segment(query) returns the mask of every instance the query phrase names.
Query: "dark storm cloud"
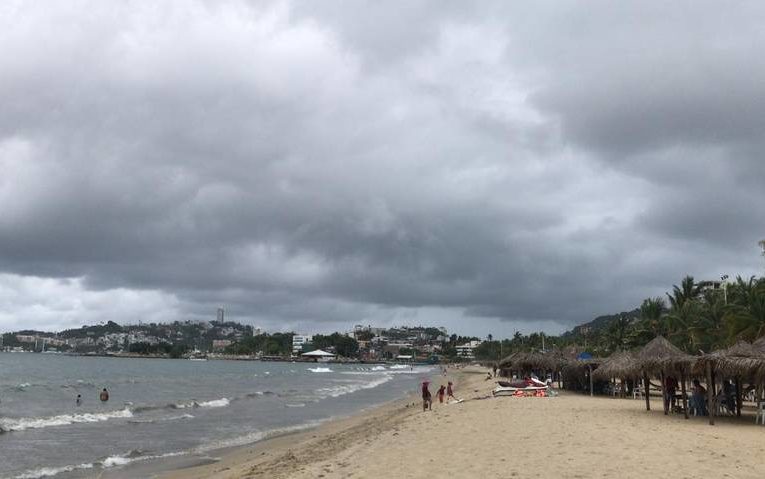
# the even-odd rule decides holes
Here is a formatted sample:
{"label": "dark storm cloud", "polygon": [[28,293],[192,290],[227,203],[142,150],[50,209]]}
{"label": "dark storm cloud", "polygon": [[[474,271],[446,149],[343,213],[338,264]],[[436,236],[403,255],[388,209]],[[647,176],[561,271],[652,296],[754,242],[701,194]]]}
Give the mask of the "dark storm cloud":
{"label": "dark storm cloud", "polygon": [[538,328],[558,331],[600,313],[633,308],[645,296],[660,294],[687,272],[703,277],[756,271],[756,243],[763,224],[752,205],[765,201],[759,132],[763,127],[762,70],[754,56],[760,37],[756,4],[721,19],[714,8],[696,4],[675,10],[644,2],[616,7],[609,5],[485,3],[473,10],[457,2],[324,2],[318,3],[170,2],[155,8],[99,2],[68,8],[17,3],[0,12],[0,251],[0,328],[16,328],[25,321],[46,326],[150,314],[158,318],[208,317],[221,304],[235,317],[271,328],[344,328],[354,323],[424,322],[476,334]]}

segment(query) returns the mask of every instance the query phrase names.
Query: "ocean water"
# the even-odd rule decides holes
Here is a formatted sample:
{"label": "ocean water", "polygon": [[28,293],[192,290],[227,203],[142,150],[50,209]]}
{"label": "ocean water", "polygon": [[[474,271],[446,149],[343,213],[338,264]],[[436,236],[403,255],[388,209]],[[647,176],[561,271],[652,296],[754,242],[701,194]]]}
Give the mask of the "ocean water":
{"label": "ocean water", "polygon": [[[95,476],[139,462],[174,456],[201,456],[217,449],[255,442],[276,434],[312,427],[325,420],[344,415],[418,391],[418,384],[431,370],[426,367],[323,364],[247,361],[205,361],[107,358],[25,353],[0,353],[0,478],[31,479],[45,477],[63,479]],[[97,397],[102,388],[108,388],[110,400],[103,404]],[[75,405],[76,394],[82,394],[82,405]]]}

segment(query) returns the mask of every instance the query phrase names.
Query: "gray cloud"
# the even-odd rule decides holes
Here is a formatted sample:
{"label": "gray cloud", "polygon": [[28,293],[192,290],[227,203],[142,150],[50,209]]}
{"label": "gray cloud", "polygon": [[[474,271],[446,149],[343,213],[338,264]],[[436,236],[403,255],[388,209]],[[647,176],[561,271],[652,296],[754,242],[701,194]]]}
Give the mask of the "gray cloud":
{"label": "gray cloud", "polygon": [[[208,317],[224,304],[235,318],[273,329],[344,329],[355,323],[424,322],[475,335],[539,329],[557,332],[598,314],[632,308],[646,296],[660,294],[687,272],[701,277],[758,272],[756,241],[764,234],[754,206],[765,200],[760,149],[762,74],[753,54],[759,38],[758,12],[741,10],[721,24],[716,8],[700,6],[685,15],[642,2],[617,11],[610,6],[484,4],[467,12],[462,3],[232,3],[169,2],[155,9],[98,2],[65,9],[59,5],[19,4],[0,15],[0,210],[0,299],[0,328],[67,325],[113,317],[118,319]],[[38,283],[49,294],[82,299],[61,304],[32,293]]]}

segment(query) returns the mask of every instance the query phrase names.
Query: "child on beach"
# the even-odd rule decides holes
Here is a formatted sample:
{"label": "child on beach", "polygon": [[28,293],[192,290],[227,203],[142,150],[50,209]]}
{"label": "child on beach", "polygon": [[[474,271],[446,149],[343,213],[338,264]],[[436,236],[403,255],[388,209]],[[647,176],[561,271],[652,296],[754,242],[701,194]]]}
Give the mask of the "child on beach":
{"label": "child on beach", "polygon": [[453,384],[450,380],[447,385],[446,393],[447,395],[447,403],[449,398],[456,400],[456,399],[453,394]]}
{"label": "child on beach", "polygon": [[441,385],[437,393],[438,395],[439,403],[443,405],[445,392],[446,389],[444,385]]}
{"label": "child on beach", "polygon": [[430,392],[428,388],[429,382],[425,380],[422,384],[423,411],[432,410],[432,397]]}

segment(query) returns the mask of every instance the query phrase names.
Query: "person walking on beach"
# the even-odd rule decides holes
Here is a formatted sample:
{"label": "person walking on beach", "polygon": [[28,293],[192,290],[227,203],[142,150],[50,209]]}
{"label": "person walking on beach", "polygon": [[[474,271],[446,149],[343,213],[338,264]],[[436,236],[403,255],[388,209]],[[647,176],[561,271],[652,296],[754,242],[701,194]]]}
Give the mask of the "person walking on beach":
{"label": "person walking on beach", "polygon": [[430,392],[428,388],[429,382],[425,380],[422,384],[423,411],[432,410],[432,397]]}
{"label": "person walking on beach", "polygon": [[447,403],[449,398],[456,400],[456,399],[453,394],[453,384],[450,380],[447,385],[446,393],[447,395]]}
{"label": "person walking on beach", "polygon": [[665,378],[664,389],[665,393],[664,404],[665,411],[671,411],[675,408],[676,402],[675,396],[678,383],[676,379],[672,376],[668,376]]}
{"label": "person walking on beach", "polygon": [[109,394],[106,388],[104,388],[101,392],[99,396],[99,399],[103,402],[107,402],[109,399]]}
{"label": "person walking on beach", "polygon": [[441,403],[442,405],[444,401],[445,391],[446,389],[444,385],[441,385],[437,392],[440,405]]}
{"label": "person walking on beach", "polygon": [[494,364],[492,368],[493,372],[493,377],[496,377],[497,375],[497,369],[498,369],[496,364]]}

